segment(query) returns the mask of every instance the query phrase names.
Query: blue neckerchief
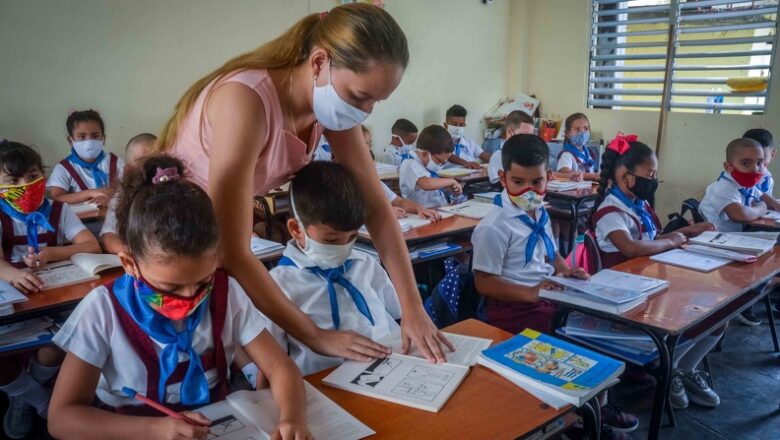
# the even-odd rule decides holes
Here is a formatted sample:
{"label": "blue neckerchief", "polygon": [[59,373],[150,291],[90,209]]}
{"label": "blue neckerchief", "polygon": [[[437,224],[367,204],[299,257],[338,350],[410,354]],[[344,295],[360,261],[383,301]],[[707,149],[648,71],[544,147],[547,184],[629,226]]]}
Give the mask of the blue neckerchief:
{"label": "blue neckerchief", "polygon": [[[369,308],[364,296],[349,280],[345,275],[349,270],[355,260],[347,260],[342,266],[330,269],[323,269],[317,266],[306,267],[305,269],[323,278],[327,281],[327,285],[332,318],[334,324],[334,328],[338,330],[340,327],[340,317],[338,305],[338,300],[335,288],[335,284],[341,285],[347,292],[352,299],[359,312],[368,319],[372,326],[375,324]],[[278,266],[287,266],[298,267],[289,257],[284,256],[278,261]]]}
{"label": "blue neckerchief", "polygon": [[[532,230],[527,242],[525,252],[526,265],[532,260],[534,251],[540,238],[542,238],[545,248],[546,254],[551,264],[555,258],[555,249],[552,241],[544,228],[549,221],[549,216],[546,210],[542,207],[540,210],[541,214],[539,221],[535,222],[525,213],[516,217]],[[503,207],[501,194],[495,196],[493,202],[495,206]]]}
{"label": "blue neckerchief", "polygon": [[454,155],[460,157],[460,153],[463,147],[463,146],[459,141],[455,146]]}
{"label": "blue neckerchief", "polygon": [[90,163],[83,160],[78,156],[74,149],[71,149],[71,153],[67,158],[67,160],[74,164],[86,169],[91,172],[96,184],[96,188],[101,188],[108,185],[108,177],[106,173],[99,168],[99,166],[105,158],[105,154],[102,150],[94,162]]}
{"label": "blue neckerchief", "polygon": [[570,153],[586,168],[585,172],[592,172],[593,168],[595,165],[595,161],[585,147],[581,150],[568,143],[566,143],[563,148],[563,150]]}
{"label": "blue neckerchief", "polygon": [[[431,177],[434,178],[440,178],[439,174],[435,172],[430,170],[425,167],[426,171],[428,171]],[[440,190],[436,190],[446,199],[449,204],[450,200],[447,195],[444,190],[445,189],[438,189]],[[433,159],[428,159],[431,160]]]}
{"label": "blue neckerchief", "polygon": [[651,240],[655,238],[657,232],[655,223],[651,214],[646,210],[647,206],[645,201],[639,199],[631,200],[616,186],[612,186],[608,191],[608,193],[613,195],[634,212],[640,219]]}
{"label": "blue neckerchief", "polygon": [[329,144],[323,144],[319,147],[327,153],[331,153],[331,148]]}
{"label": "blue neckerchief", "polygon": [[[738,192],[742,195],[743,201],[743,206],[751,206],[751,199],[753,199],[760,203],[760,199],[753,194],[752,188],[745,188],[741,187],[738,183],[734,182],[738,187]],[[726,177],[725,172],[721,172],[720,176],[719,176],[718,180],[730,180]]]}
{"label": "blue neckerchief", "polygon": [[51,212],[52,205],[46,198],[37,210],[28,214],[24,214],[16,210],[4,199],[0,199],[0,210],[11,217],[20,221],[25,224],[28,245],[34,249],[35,253],[39,253],[38,227],[42,227],[50,232],[54,232],[54,229],[48,220]]}
{"label": "blue neckerchief", "polygon": [[184,320],[184,328],[181,332],[177,332],[172,321],[153,310],[141,297],[136,290],[136,279],[126,273],[114,282],[113,291],[119,303],[146,334],[164,345],[158,356],[160,373],[158,392],[161,402],[165,403],[166,387],[166,382],[178,365],[178,351],[185,353],[189,356],[189,364],[185,375],[180,387],[180,400],[183,405],[203,405],[209,403],[209,388],[207,379],[199,356],[192,346],[193,335],[208,307],[208,301],[203,301],[193,313]]}
{"label": "blue neckerchief", "polygon": [[760,183],[756,186],[762,193],[768,193],[770,189],[771,183],[773,183],[773,177],[769,175],[764,175],[764,177]]}
{"label": "blue neckerchief", "polygon": [[401,162],[405,161],[403,160],[411,159],[412,157],[410,154],[401,152],[400,157],[401,158]]}

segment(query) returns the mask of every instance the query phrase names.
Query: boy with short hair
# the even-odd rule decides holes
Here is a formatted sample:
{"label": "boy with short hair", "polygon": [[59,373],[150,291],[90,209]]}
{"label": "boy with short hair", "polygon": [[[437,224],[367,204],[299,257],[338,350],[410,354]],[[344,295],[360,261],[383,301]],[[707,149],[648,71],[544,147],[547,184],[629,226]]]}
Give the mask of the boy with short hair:
{"label": "boy with short hair", "polygon": [[414,145],[418,136],[418,127],[410,121],[402,118],[395,121],[391,129],[391,140],[389,144],[385,149],[380,159],[381,163],[393,165],[400,167],[402,161],[406,159],[410,158],[410,154],[414,149]]}
{"label": "boy with short hair", "polygon": [[450,158],[454,150],[452,137],[442,126],[432,125],[427,127],[421,132],[417,142],[417,150],[413,152],[411,159],[403,161],[399,173],[399,180],[402,196],[419,204],[426,208],[448,205],[450,196],[461,196],[463,187],[454,178],[440,178],[438,173]]}
{"label": "boy with short hair", "polygon": [[767,209],[776,211],[780,210],[780,205],[773,197],[760,191],[757,187],[764,175],[764,151],[761,145],[753,139],[741,138],[729,143],[726,149],[726,160],[723,165],[725,171],[721,173],[718,179],[707,187],[704,197],[700,205],[700,210],[705,219],[717,226],[718,230],[725,232],[741,232],[743,224],[759,219],[766,213]]}
{"label": "boy with short hair", "polygon": [[466,121],[467,111],[463,106],[456,104],[446,110],[444,126],[450,134],[452,138],[454,146],[454,153],[449,160],[451,163],[473,169],[480,169],[481,165],[475,161],[480,160],[486,164],[490,159],[490,153],[483,151],[480,145],[465,136],[464,132],[466,125]]}
{"label": "boy with short hair", "polygon": [[768,130],[760,128],[747,130],[744,134],[743,138],[753,139],[761,145],[764,151],[764,174],[763,178],[756,187],[763,193],[766,194],[773,198],[773,190],[774,182],[772,174],[769,170],[769,166],[773,160],[776,154],[776,149],[773,142],[773,134]]}
{"label": "boy with short hair", "polygon": [[500,152],[506,140],[517,134],[534,134],[534,126],[533,119],[526,113],[520,110],[514,110],[507,115],[504,127],[504,140],[498,150],[491,155],[488,167],[488,176],[492,187],[500,192],[499,171],[503,169],[502,164],[502,156]]}
{"label": "boy with short hair", "polygon": [[[367,254],[353,249],[358,230],[365,222],[365,205],[356,182],[347,169],[337,163],[313,162],[299,171],[291,183],[290,199],[293,216],[287,223],[288,229],[293,238],[288,244],[278,265],[270,272],[271,276],[293,303],[309,316],[318,327],[326,329],[351,330],[376,341],[398,337],[401,328],[395,321],[401,318],[401,309],[393,284],[380,264]],[[269,330],[305,375],[340,364],[344,360],[318,354],[271,322]],[[375,357],[382,357],[390,352],[386,347],[377,344],[368,351]],[[331,189],[323,193],[322,188]]]}

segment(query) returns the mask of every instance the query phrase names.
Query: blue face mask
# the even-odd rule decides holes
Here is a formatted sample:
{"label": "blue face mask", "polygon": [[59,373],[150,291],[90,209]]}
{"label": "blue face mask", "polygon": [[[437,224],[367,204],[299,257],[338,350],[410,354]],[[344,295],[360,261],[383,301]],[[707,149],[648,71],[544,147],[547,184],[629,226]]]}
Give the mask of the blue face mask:
{"label": "blue face mask", "polygon": [[590,139],[590,131],[584,131],[575,134],[569,137],[569,140],[572,145],[579,147],[581,147],[588,143]]}

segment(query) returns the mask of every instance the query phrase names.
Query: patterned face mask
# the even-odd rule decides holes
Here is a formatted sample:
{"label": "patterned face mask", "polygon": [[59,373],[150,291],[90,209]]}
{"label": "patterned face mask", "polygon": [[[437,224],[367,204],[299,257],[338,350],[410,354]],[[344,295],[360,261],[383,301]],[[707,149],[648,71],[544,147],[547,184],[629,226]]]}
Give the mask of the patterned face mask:
{"label": "patterned face mask", "polygon": [[528,187],[518,193],[514,194],[507,192],[508,195],[513,204],[527,212],[532,212],[543,206],[545,192],[538,193],[532,187]]}
{"label": "patterned face mask", "polygon": [[145,303],[158,313],[167,318],[173,320],[183,320],[192,314],[207,298],[213,288],[213,279],[199,288],[195,295],[188,297],[184,297],[155,287],[145,281],[142,275],[135,282],[135,287],[138,294]]}
{"label": "patterned face mask", "polygon": [[23,214],[28,214],[35,211],[40,207],[44,200],[46,189],[46,180],[43,176],[34,181],[23,185],[4,185],[0,186],[0,198],[4,199],[13,209]]}

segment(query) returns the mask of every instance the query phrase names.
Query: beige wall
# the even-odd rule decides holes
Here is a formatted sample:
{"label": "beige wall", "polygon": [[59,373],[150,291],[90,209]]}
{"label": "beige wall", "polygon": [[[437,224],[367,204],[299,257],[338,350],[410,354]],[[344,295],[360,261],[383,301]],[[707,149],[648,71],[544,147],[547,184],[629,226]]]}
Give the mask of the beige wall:
{"label": "beige wall", "polygon": [[[529,62],[523,74],[509,68],[509,81],[527,85],[527,91],[541,97],[543,112],[565,115],[580,111],[588,114],[593,130],[605,139],[609,139],[619,130],[635,133],[649,145],[655,146],[659,113],[651,111],[588,110],[585,104],[587,85],[587,70],[589,43],[589,2],[582,0],[515,0],[512,6],[514,15],[517,10],[525,11],[529,28],[525,31],[528,47],[526,55]],[[658,207],[661,214],[679,210],[681,200],[690,197],[701,197],[706,186],[714,180],[722,169],[726,144],[749,128],[762,127],[771,130],[776,136],[780,136],[780,80],[775,76],[772,86],[773,92],[766,115],[758,116],[670,113],[661,146],[660,178],[664,181],[659,190]],[[771,167],[773,173],[780,173],[780,162],[774,162]]]}
{"label": "beige wall", "polygon": [[[194,81],[236,54],[252,49],[279,34],[305,13],[325,10],[335,4],[330,0],[131,0],[3,0],[0,9],[0,136],[37,145],[50,165],[68,154],[64,124],[69,108],[98,108],[107,123],[108,148],[120,153],[128,137],[143,131],[158,132],[184,90]],[[398,20],[408,37],[412,58],[403,82],[388,101],[380,103],[366,124],[375,132],[375,150],[379,151],[389,139],[389,129],[396,118],[407,117],[420,126],[442,122],[445,109],[455,102],[463,104],[470,112],[468,134],[480,139],[480,116],[505,93],[510,1],[499,1],[495,6],[485,6],[478,0],[388,0],[386,9]]]}

